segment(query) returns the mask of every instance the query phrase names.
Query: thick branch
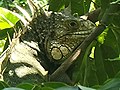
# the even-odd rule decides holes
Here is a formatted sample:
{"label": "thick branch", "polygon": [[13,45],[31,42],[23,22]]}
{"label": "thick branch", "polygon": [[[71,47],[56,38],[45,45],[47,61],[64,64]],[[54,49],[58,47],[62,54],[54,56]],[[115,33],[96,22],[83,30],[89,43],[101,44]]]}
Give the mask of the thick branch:
{"label": "thick branch", "polygon": [[95,23],[97,20],[98,22],[98,17],[101,11],[101,8],[99,8],[95,10],[84,15],[88,16],[88,18],[87,19]]}
{"label": "thick branch", "polygon": [[65,72],[73,62],[74,61],[75,61],[78,56],[85,50],[86,50],[86,49],[91,42],[98,36],[103,32],[106,27],[105,25],[107,22],[109,18],[109,13],[113,13],[115,9],[116,12],[116,8],[117,10],[119,6],[115,4],[116,5],[110,5],[110,7],[108,8],[103,16],[102,21],[101,19],[101,24],[97,27],[96,28],[82,43],[72,54],[67,60],[62,63],[64,64],[60,64],[62,65],[50,76],[51,81],[52,80],[56,79],[54,78],[59,78],[61,74]]}

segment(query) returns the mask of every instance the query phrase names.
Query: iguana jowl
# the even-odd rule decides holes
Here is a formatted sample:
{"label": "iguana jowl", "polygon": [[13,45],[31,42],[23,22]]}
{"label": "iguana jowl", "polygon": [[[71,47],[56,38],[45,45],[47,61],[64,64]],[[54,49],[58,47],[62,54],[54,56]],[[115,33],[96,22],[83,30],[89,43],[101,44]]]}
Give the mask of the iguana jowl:
{"label": "iguana jowl", "polygon": [[35,11],[34,11],[32,19],[28,21],[28,23],[22,31],[25,33],[20,36],[21,37],[15,38],[12,41],[16,40],[14,45],[9,45],[13,47],[9,49],[10,53],[10,54],[7,61],[7,64],[1,66],[5,68],[6,69],[3,69],[2,73],[5,81],[14,86],[15,85],[22,82],[27,82],[40,83],[45,80],[43,79],[49,72],[50,74],[55,70],[50,68],[54,67],[53,68],[60,64],[70,56],[72,52],[76,49],[78,45],[80,45],[85,38],[94,30],[95,26],[93,23],[88,20],[85,20],[78,17],[75,17],[71,15],[67,15],[63,13],[58,13],[54,12],[50,13],[49,12],[37,7],[31,0],[28,0],[31,5]]}

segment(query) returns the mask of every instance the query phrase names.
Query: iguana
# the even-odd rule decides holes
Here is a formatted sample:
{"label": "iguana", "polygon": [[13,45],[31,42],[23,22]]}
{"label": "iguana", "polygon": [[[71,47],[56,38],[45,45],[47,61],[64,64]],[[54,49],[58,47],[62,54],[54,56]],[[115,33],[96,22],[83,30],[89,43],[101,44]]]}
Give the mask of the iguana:
{"label": "iguana", "polygon": [[[53,73],[59,66],[62,62],[66,60],[71,54],[82,42],[94,29],[95,28],[95,24],[88,20],[82,19],[83,18],[73,16],[64,12],[53,12],[45,10],[31,0],[27,0],[29,5],[32,12],[32,16],[31,18],[28,14],[25,19],[21,19],[21,21],[26,21],[22,23],[24,23],[24,27],[20,28],[13,38],[11,43],[7,50],[2,54],[0,58],[1,64],[1,76],[3,76],[3,80],[10,84],[10,85],[14,86],[22,82],[39,83],[49,79],[49,75]],[[17,7],[24,13],[24,10],[18,6]]]}

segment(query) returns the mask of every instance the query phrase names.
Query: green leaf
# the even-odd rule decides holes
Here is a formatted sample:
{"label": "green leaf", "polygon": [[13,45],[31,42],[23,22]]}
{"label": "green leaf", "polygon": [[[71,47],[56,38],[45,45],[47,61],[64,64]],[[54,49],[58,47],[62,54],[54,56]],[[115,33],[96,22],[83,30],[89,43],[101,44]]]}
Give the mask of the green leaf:
{"label": "green leaf", "polygon": [[[77,63],[75,63],[77,64],[73,66],[75,67],[74,70],[73,75],[73,79],[75,82],[79,82],[81,85],[86,86],[90,86],[98,84],[98,81],[96,75],[95,62],[96,61],[90,58],[89,57],[91,48],[94,46],[95,42],[91,43],[91,44],[87,49],[85,53],[85,54],[82,59],[79,59]],[[79,62],[82,61],[81,63]]]}
{"label": "green leaf", "polygon": [[111,0],[114,1],[110,4],[120,4],[120,0]]}
{"label": "green leaf", "polygon": [[77,13],[80,15],[82,15],[88,12],[89,10],[91,1],[89,0],[64,0],[66,1],[62,0],[50,0],[49,4],[50,6],[49,5],[49,10],[55,11],[59,11],[66,7],[67,6],[71,5],[71,6],[70,9],[71,7],[71,12],[72,14]]}
{"label": "green leaf", "polygon": [[[97,78],[99,82],[99,84],[102,84],[106,79],[107,81],[107,74],[105,70],[104,61],[104,59],[102,55],[101,49],[99,45],[96,45],[95,54],[95,60],[96,70]],[[102,72],[102,76],[101,74]]]}
{"label": "green leaf", "polygon": [[101,5],[101,0],[95,0],[95,4],[94,4],[96,8],[99,8]]}
{"label": "green leaf", "polygon": [[120,86],[120,78],[115,78],[113,79],[104,85],[100,87],[101,88],[97,90],[119,90]]}
{"label": "green leaf", "polygon": [[84,13],[84,4],[83,6],[84,0],[71,0],[71,8],[72,14],[75,13],[79,13],[79,15],[83,15]]}
{"label": "green leaf", "polygon": [[4,8],[0,7],[0,29],[4,29],[13,27],[16,23],[17,21],[18,23],[19,19],[18,17],[14,15],[15,14],[10,11]]}
{"label": "green leaf", "polygon": [[43,83],[41,84],[45,87],[50,87],[55,89],[60,87],[69,86],[67,84],[60,82],[45,82],[47,83]]}
{"label": "green leaf", "polygon": [[79,85],[77,86],[82,90],[97,90],[95,89],[94,89],[86,87]]}
{"label": "green leaf", "polygon": [[50,87],[43,87],[39,90],[56,90]]}
{"label": "green leaf", "polygon": [[84,14],[88,13],[89,11],[90,6],[91,2],[90,0],[84,0],[83,7],[84,5]]}
{"label": "green leaf", "polygon": [[59,11],[63,8],[64,4],[64,0],[50,0],[49,3],[50,7],[49,5],[49,10],[55,11]]}
{"label": "green leaf", "polygon": [[[96,61],[95,59],[96,63],[96,70],[98,71],[96,71],[98,78],[98,79],[101,85],[105,80],[105,79],[108,80],[106,79],[112,78],[117,74],[120,69],[119,65],[120,67],[119,53],[120,55],[120,46],[119,42],[120,42],[119,38],[120,34],[114,30],[109,29],[107,33],[107,36],[105,36],[103,44],[101,45],[98,44],[96,47],[95,55],[96,57],[95,56]],[[102,76],[101,74],[102,72]]]}
{"label": "green leaf", "polygon": [[33,90],[41,90],[41,87],[39,85],[35,85],[32,89]]}
{"label": "green leaf", "polygon": [[79,90],[79,88],[77,87],[61,87],[59,88],[55,89],[57,90]]}
{"label": "green leaf", "polygon": [[19,88],[12,87],[3,89],[1,90],[26,90],[24,89]]}
{"label": "green leaf", "polygon": [[107,31],[107,36],[105,38],[104,44],[102,46],[103,55],[105,59],[111,58],[112,59],[118,57],[119,57],[119,47],[120,47],[118,43],[120,42],[116,39],[119,37],[115,35],[113,31],[114,30],[109,29],[108,33]]}
{"label": "green leaf", "polygon": [[11,37],[13,33],[14,32],[12,28],[5,28],[7,29],[0,30],[0,40],[6,38],[8,35],[8,33]]}
{"label": "green leaf", "polygon": [[89,10],[91,1],[89,0],[71,0],[71,8],[72,14],[77,13],[80,15],[86,14]]}
{"label": "green leaf", "polygon": [[0,90],[4,89],[5,88],[9,87],[9,85],[2,81],[0,81]]}
{"label": "green leaf", "polygon": [[108,58],[107,60],[112,61],[118,61],[116,60],[120,61],[120,57],[117,57],[112,59]]}
{"label": "green leaf", "polygon": [[120,53],[120,36],[119,29],[111,29],[113,30],[110,29],[107,34],[106,39],[105,37],[105,41],[101,48],[103,54],[102,54],[105,60],[104,64],[105,62],[105,67],[106,71],[108,74],[108,75],[110,78],[115,76],[116,74],[120,69],[119,65],[120,67],[120,60],[119,59],[120,55],[119,57]]}
{"label": "green leaf", "polygon": [[0,40],[0,54],[1,54],[4,48],[5,42],[6,42],[4,38],[3,40]]}
{"label": "green leaf", "polygon": [[97,41],[102,44],[104,43],[105,39],[106,35],[107,37],[107,33],[109,29],[110,28],[106,28],[97,38]]}
{"label": "green leaf", "polygon": [[31,89],[35,86],[29,83],[23,83],[16,86],[19,88],[21,88],[27,90],[33,90]]}
{"label": "green leaf", "polygon": [[117,12],[113,14],[113,18],[111,23],[114,25],[116,26],[114,27],[119,27],[120,29],[120,9],[119,12]]}
{"label": "green leaf", "polygon": [[109,5],[110,4],[110,0],[101,0],[101,6],[102,10],[105,10]]}

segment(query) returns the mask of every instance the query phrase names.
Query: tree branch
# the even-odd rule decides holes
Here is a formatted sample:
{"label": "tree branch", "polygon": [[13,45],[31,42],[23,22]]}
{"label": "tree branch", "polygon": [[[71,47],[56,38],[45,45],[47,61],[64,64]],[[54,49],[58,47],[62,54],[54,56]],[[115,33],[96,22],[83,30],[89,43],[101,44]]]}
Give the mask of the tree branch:
{"label": "tree branch", "polygon": [[101,8],[99,8],[95,10],[84,15],[88,16],[88,18],[87,19],[95,23],[97,20],[98,22],[98,17],[101,11]]}

